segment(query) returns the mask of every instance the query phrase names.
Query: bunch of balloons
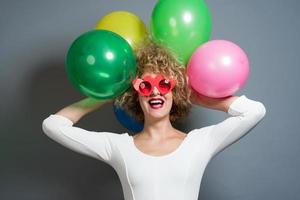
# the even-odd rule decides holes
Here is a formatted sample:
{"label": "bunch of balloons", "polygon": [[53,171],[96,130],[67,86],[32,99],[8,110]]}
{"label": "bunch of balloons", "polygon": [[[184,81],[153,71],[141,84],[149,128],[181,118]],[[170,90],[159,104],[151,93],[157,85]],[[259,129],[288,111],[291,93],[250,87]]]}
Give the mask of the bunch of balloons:
{"label": "bunch of balloons", "polygon": [[211,30],[211,18],[209,10],[204,0],[162,0],[156,4],[152,13],[151,24],[151,34],[154,40],[167,47],[176,55],[178,61],[187,67],[187,73],[189,80],[189,84],[197,93],[214,98],[219,98],[229,96],[238,91],[245,83],[248,77],[249,71],[249,64],[248,59],[244,51],[238,46],[230,41],[222,40],[213,40],[209,41]]}
{"label": "bunch of balloons", "polygon": [[74,41],[69,49],[66,60],[66,68],[69,79],[78,90],[85,95],[98,99],[110,99],[118,96],[124,92],[130,87],[131,81],[135,76],[136,72],[136,62],[133,50],[138,43],[145,37],[147,33],[145,25],[138,17],[131,13],[119,11],[110,13],[98,21],[94,30],[91,30],[81,35]]}
{"label": "bunch of balloons", "polygon": [[[238,46],[230,41],[222,40],[213,40],[209,41],[211,32],[211,17],[209,9],[204,0],[160,0],[156,4],[152,12],[149,35],[156,42],[168,48],[175,56],[178,61],[187,68],[187,75],[189,79],[189,85],[197,92],[210,97],[216,98],[225,97],[231,95],[240,89],[246,82],[249,72],[249,64],[248,59],[244,51]],[[66,68],[69,80],[82,94],[98,99],[109,99],[117,97],[126,91],[130,87],[132,79],[136,76],[136,63],[134,50],[144,38],[148,36],[147,28],[140,18],[132,13],[124,11],[115,11],[103,16],[96,24],[94,29],[87,32],[78,37],[72,44],[68,51],[66,59]],[[143,125],[138,123],[133,117],[126,113],[124,109],[114,104],[113,106],[115,115],[121,124],[133,132],[142,131]]]}
{"label": "bunch of balloons", "polygon": [[[72,84],[78,91],[87,96],[97,99],[102,100],[115,98],[123,93],[131,86],[131,82],[136,74],[136,59],[133,51],[137,46],[148,34],[146,26],[139,17],[129,12],[123,11],[115,11],[104,16],[96,23],[95,28],[84,33],[74,40],[69,49],[66,58],[66,69],[68,78]],[[143,126],[134,119],[121,108],[114,105],[114,112],[118,120],[127,128],[133,131],[140,131]]]}

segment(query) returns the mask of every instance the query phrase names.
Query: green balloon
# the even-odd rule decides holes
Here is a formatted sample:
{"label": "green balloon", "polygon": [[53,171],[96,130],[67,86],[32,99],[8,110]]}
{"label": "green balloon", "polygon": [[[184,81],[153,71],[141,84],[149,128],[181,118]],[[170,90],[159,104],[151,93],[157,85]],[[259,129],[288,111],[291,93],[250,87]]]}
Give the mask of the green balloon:
{"label": "green balloon", "polygon": [[67,54],[66,61],[66,67],[68,78],[75,87],[84,95],[98,99],[110,99],[119,96],[129,88],[132,80],[135,76],[136,72],[136,60],[132,49],[125,39],[115,33],[105,30],[92,30],[81,35],[73,42]]}
{"label": "green balloon", "polygon": [[211,31],[211,19],[210,12],[207,6],[203,0],[159,0],[155,6],[152,12],[150,27],[151,37],[157,42],[169,48],[175,55],[180,62],[185,65],[187,64],[192,54],[196,49],[198,47],[209,40]]}

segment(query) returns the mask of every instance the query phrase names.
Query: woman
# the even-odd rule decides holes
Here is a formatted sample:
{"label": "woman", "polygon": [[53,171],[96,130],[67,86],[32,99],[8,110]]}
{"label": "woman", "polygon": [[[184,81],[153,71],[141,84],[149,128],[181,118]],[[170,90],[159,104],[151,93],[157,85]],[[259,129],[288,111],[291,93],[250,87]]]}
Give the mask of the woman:
{"label": "woman", "polygon": [[[96,132],[86,130],[73,126],[84,115],[97,109],[104,104],[112,101],[103,101],[87,98],[64,108],[56,113],[51,115],[43,121],[43,130],[50,138],[75,151],[93,157],[109,164],[116,170],[121,182],[124,196],[126,200],[197,200],[203,173],[207,164],[214,156],[249,132],[264,116],[266,111],[264,105],[260,102],[249,99],[244,95],[216,99],[203,96],[190,89],[183,67],[179,65],[170,53],[162,47],[150,42],[137,52],[137,63],[138,69],[136,78],[132,83],[132,87],[114,101],[121,105],[137,119],[144,124],[144,129],[133,137],[126,133]],[[192,104],[226,112],[231,116],[217,124],[195,129],[186,134],[172,126],[174,122],[186,116]]]}

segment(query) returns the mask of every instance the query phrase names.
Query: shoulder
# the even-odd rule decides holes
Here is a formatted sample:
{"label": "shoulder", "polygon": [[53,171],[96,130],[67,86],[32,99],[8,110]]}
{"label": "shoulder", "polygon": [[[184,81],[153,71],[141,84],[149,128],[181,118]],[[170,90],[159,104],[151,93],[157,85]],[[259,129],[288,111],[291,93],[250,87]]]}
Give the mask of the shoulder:
{"label": "shoulder", "polygon": [[190,130],[188,134],[193,135],[195,135],[197,137],[203,137],[207,136],[212,128],[213,128],[214,124],[212,125],[210,125],[199,128],[193,129],[191,131]]}
{"label": "shoulder", "polygon": [[102,133],[105,133],[106,137],[111,141],[121,141],[127,139],[129,136],[129,134],[125,132],[123,133],[106,132],[105,132]]}

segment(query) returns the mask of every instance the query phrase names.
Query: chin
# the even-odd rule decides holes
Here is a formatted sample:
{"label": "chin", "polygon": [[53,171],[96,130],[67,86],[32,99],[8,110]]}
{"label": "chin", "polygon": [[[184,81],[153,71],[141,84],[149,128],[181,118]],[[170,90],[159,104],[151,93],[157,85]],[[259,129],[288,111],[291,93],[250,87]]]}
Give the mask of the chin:
{"label": "chin", "polygon": [[157,110],[149,108],[148,108],[146,112],[144,112],[144,114],[151,118],[158,119],[162,119],[168,117],[169,117],[170,111],[170,109],[166,108],[157,109]]}

